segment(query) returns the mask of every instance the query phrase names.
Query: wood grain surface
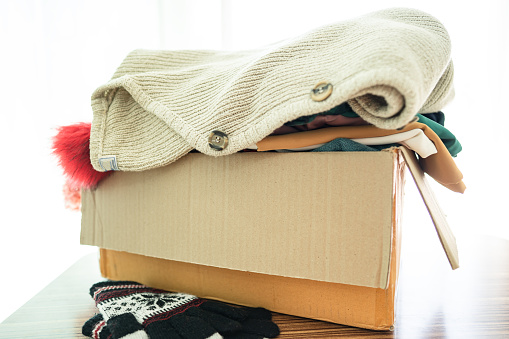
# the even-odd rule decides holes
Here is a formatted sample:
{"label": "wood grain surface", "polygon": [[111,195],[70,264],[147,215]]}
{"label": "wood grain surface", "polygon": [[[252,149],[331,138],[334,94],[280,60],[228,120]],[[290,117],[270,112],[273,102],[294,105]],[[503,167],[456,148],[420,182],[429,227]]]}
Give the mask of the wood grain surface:
{"label": "wood grain surface", "polygon": [[[413,256],[402,262],[396,310],[397,314],[395,330],[391,332],[377,332],[279,314],[274,314],[274,319],[281,329],[281,338],[509,338],[509,241],[493,237],[484,236],[464,239],[460,242],[469,251],[463,251],[461,268],[452,272],[443,257],[423,256],[422,250],[413,250]],[[96,312],[94,304],[88,293],[89,286],[101,279],[98,268],[98,261],[96,255],[88,255],[80,260],[4,321],[0,326],[0,338],[84,338],[81,334],[81,325]]]}

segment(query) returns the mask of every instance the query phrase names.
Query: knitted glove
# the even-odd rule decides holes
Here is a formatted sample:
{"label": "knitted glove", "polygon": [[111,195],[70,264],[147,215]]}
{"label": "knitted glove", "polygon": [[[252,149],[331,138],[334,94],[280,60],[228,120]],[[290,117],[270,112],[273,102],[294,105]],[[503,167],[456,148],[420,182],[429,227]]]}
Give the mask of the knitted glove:
{"label": "knitted glove", "polygon": [[104,319],[101,313],[95,315],[91,318],[83,325],[82,330],[82,334],[88,337],[95,339],[111,339],[111,333],[104,320]]}
{"label": "knitted glove", "polygon": [[[261,308],[253,308],[235,307],[219,302],[202,299],[190,294],[180,293],[173,293],[151,288],[131,281],[107,281],[94,284],[90,290],[90,294],[94,299],[110,333],[112,339],[123,338],[148,338],[152,339],[167,338],[187,339],[224,338],[241,338],[250,339],[273,338],[279,334],[279,328],[271,320],[271,312]],[[90,336],[89,327],[102,320],[97,317],[89,320],[83,327],[83,333]]]}

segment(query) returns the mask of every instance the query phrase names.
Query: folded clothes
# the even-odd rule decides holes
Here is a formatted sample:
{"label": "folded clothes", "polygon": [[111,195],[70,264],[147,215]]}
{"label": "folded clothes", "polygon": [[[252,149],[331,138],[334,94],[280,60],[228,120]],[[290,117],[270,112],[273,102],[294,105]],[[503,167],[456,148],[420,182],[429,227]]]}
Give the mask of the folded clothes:
{"label": "folded clothes", "polygon": [[[368,123],[357,115],[353,110],[348,103],[344,103],[326,112],[300,117],[292,121],[286,123],[282,126],[274,131],[271,135],[288,134],[328,127],[339,126],[352,126],[367,125]],[[440,138],[452,156],[455,157],[462,149],[461,145],[454,135],[444,126],[445,116],[442,111],[428,114],[417,114],[418,122],[425,124],[433,130]]]}
{"label": "folded clothes", "polygon": [[463,193],[466,188],[462,180],[463,176],[461,172],[457,167],[451,155],[438,135],[429,127],[422,123],[414,122],[409,124],[400,130],[389,130],[381,129],[371,125],[365,126],[354,126],[332,127],[315,130],[289,134],[269,136],[257,143],[256,147],[258,151],[293,149],[326,143],[338,138],[356,139],[387,136],[412,130],[419,129],[432,141],[436,148],[437,152],[425,158],[419,156],[419,162],[423,170],[438,182],[453,191]]}
{"label": "folded clothes", "polygon": [[[412,130],[401,132],[386,136],[362,138],[353,138],[350,140],[363,145],[387,145],[387,148],[396,143],[403,145],[416,152],[420,157],[425,158],[438,152],[434,144],[424,133],[421,129],[416,128]],[[326,143],[320,143],[302,147],[288,149],[284,149],[288,151],[310,151],[322,146]],[[248,149],[256,149],[256,146],[252,146]]]}

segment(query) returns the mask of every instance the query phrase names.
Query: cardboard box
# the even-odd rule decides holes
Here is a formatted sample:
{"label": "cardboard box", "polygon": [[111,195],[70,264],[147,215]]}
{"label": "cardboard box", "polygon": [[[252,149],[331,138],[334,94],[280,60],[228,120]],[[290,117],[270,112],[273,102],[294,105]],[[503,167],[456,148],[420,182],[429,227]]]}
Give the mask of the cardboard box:
{"label": "cardboard box", "polygon": [[[81,243],[101,247],[101,273],[107,278],[114,280],[133,280],[155,287],[248,306],[260,306],[278,312],[370,329],[390,330],[394,323],[394,309],[400,250],[400,220],[405,169],[404,150],[394,149],[380,152],[296,153],[242,153],[216,158],[193,152],[169,166],[143,172],[118,172],[108,178],[95,190],[82,192],[82,226]],[[444,235],[444,248],[454,239]]]}

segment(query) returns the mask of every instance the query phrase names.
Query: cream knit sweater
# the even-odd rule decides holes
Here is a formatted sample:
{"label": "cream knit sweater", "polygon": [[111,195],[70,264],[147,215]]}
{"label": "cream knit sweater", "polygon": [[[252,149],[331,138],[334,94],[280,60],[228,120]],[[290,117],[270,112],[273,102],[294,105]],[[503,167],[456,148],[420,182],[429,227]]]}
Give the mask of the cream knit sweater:
{"label": "cream knit sweater", "polygon": [[[136,50],[128,55],[109,82],[97,89],[92,95],[93,119],[91,138],[91,162],[96,170],[117,169],[127,171],[145,170],[169,164],[194,149],[212,156],[229,155],[254,144],[285,123],[301,116],[323,112],[347,101],[360,116],[374,125],[387,130],[404,126],[418,113],[439,111],[454,95],[452,82],[453,69],[450,57],[450,39],[443,25],[431,16],[418,10],[397,8],[375,12],[355,19],[325,26],[301,36],[274,44],[262,49],[236,52],[206,51],[166,51]],[[322,80],[334,86],[331,95],[323,101],[313,101],[310,92]],[[225,133],[228,139],[227,147],[219,151],[209,147],[209,134],[215,130]],[[106,159],[114,159],[108,165]]]}

